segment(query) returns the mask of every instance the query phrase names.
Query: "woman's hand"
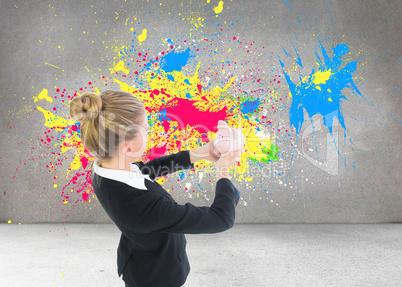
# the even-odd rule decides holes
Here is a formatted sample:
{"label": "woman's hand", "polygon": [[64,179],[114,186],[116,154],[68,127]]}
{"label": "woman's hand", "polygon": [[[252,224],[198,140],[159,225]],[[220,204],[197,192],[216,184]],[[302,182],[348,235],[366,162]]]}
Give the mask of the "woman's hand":
{"label": "woman's hand", "polygon": [[236,161],[236,157],[242,154],[245,150],[243,149],[240,150],[235,152],[230,151],[225,154],[223,154],[216,162],[216,166],[229,166],[233,165]]}
{"label": "woman's hand", "polygon": [[211,161],[215,163],[219,160],[220,156],[213,153],[213,147],[214,149],[213,142],[211,141],[206,144],[200,147],[190,150],[190,159],[192,163],[193,163],[200,160],[206,160]]}
{"label": "woman's hand", "polygon": [[205,147],[205,151],[206,155],[205,159],[209,161],[211,161],[215,163],[220,159],[220,155],[215,155],[213,152],[214,147],[213,145],[213,141],[211,141],[202,147]]}

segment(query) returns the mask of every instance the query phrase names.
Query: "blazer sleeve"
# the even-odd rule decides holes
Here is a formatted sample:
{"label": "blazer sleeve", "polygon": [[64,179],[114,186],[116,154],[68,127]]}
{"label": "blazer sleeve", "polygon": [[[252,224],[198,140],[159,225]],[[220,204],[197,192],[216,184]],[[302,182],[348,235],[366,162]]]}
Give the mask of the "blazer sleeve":
{"label": "blazer sleeve", "polygon": [[239,193],[230,180],[226,178],[220,178],[216,184],[215,197],[211,206],[198,207],[188,203],[181,205],[174,201],[150,191],[144,192],[140,195],[135,197],[120,204],[120,218],[126,220],[125,225],[130,227],[134,233],[185,233],[189,234],[206,233],[215,233],[224,231],[233,227],[235,219],[235,209],[239,200]]}
{"label": "blazer sleeve", "polygon": [[137,164],[143,174],[148,174],[153,181],[156,177],[160,177],[183,169],[187,169],[194,168],[194,164],[190,160],[190,150],[184,150],[177,153],[172,154],[163,156],[149,161],[145,163],[141,162],[134,163]]}

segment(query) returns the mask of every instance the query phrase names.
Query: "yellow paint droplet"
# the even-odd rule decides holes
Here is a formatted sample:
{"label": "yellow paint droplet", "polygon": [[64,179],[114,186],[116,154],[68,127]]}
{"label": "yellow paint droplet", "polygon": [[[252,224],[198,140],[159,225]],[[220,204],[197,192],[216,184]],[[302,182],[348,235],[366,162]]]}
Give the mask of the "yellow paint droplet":
{"label": "yellow paint droplet", "polygon": [[328,101],[332,102],[332,99],[330,98],[328,98]]}
{"label": "yellow paint droplet", "polygon": [[83,34],[86,34],[85,30],[84,32],[83,30]]}
{"label": "yellow paint droplet", "polygon": [[197,191],[197,198],[199,198],[199,193]]}
{"label": "yellow paint droplet", "polygon": [[62,279],[64,277],[64,273],[62,273]]}
{"label": "yellow paint droplet", "polygon": [[229,48],[228,51],[229,53],[231,50],[231,48]]}
{"label": "yellow paint droplet", "polygon": [[130,31],[134,31],[134,28],[131,28]]}
{"label": "yellow paint droplet", "polygon": [[225,73],[225,70],[221,71],[224,73]]}
{"label": "yellow paint droplet", "polygon": [[63,200],[63,203],[66,204],[68,203],[68,200]]}
{"label": "yellow paint droplet", "polygon": [[54,184],[54,188],[57,188],[57,184]]}
{"label": "yellow paint droplet", "polygon": [[147,36],[147,30],[145,29],[143,29],[142,34],[141,33],[138,37],[138,39],[141,46],[142,42],[146,40]]}
{"label": "yellow paint droplet", "polygon": [[8,220],[8,224],[11,224],[13,222],[10,220]]}
{"label": "yellow paint droplet", "polygon": [[210,0],[207,0],[207,3],[210,3]]}
{"label": "yellow paint droplet", "polygon": [[253,178],[249,177],[244,178],[248,181],[252,181],[252,179]]}
{"label": "yellow paint droplet", "polygon": [[326,90],[330,93],[331,93],[333,92],[329,89]]}
{"label": "yellow paint droplet", "polygon": [[215,7],[214,10],[216,14],[218,14],[222,12],[223,8],[223,1],[219,1],[218,6]]}

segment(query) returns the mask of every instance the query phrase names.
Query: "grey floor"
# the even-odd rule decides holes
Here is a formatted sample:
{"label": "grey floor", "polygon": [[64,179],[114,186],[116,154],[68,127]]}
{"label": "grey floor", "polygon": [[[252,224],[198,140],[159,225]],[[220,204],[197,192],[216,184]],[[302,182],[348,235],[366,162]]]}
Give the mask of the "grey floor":
{"label": "grey floor", "polygon": [[[192,270],[184,286],[342,286],[402,286],[402,224],[366,224],[362,225],[300,224],[237,224],[227,232],[217,234],[187,235],[187,250]],[[122,279],[117,277],[116,264],[116,249],[120,234],[115,225],[75,224],[0,224],[0,286],[124,286]]]}

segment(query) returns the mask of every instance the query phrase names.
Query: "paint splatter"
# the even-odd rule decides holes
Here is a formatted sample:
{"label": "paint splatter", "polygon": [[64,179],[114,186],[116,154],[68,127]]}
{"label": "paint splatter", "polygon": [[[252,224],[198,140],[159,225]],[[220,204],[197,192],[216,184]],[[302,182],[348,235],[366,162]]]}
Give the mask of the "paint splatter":
{"label": "paint splatter", "polygon": [[219,1],[218,6],[214,7],[214,10],[216,14],[218,14],[222,12],[223,8],[223,3],[224,5],[223,1]]}
{"label": "paint splatter", "polygon": [[[324,124],[332,134],[333,117],[337,117],[343,129],[346,129],[340,101],[347,98],[340,92],[345,88],[352,89],[355,94],[361,95],[353,80],[353,72],[355,72],[358,60],[347,63],[343,68],[340,68],[343,63],[342,56],[349,53],[349,47],[345,44],[338,44],[333,50],[334,56],[330,58],[320,41],[321,50],[323,57],[323,62],[317,54],[318,71],[312,70],[312,73],[297,84],[293,83],[288,74],[283,71],[290,90],[292,95],[292,104],[290,108],[290,123],[295,127],[298,134],[304,121],[303,109],[305,109],[310,119],[315,115],[320,114],[324,116]],[[284,67],[283,61],[279,60],[282,67]]]}
{"label": "paint splatter", "polygon": [[143,29],[142,32],[138,37],[139,44],[141,45],[143,41],[144,42],[147,38],[147,29]]}

